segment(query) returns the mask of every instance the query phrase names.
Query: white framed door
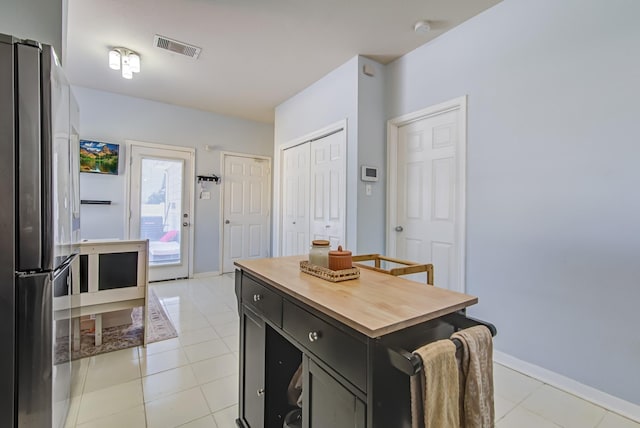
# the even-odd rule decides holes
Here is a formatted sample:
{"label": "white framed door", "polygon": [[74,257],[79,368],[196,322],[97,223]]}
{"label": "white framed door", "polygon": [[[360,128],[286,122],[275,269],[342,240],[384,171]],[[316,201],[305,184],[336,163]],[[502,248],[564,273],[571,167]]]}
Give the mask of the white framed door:
{"label": "white framed door", "polygon": [[282,238],[282,256],[306,254],[310,247],[309,233],[309,183],[310,143],[305,143],[286,149],[283,153],[283,180],[282,199],[283,203]]}
{"label": "white framed door", "polygon": [[129,239],[149,239],[149,281],[191,277],[192,272],[192,262],[193,234],[192,221],[194,185],[194,149],[143,143],[132,143],[130,146]]}
{"label": "white framed door", "polygon": [[267,157],[235,153],[221,152],[222,172],[222,193],[221,216],[222,222],[221,261],[222,273],[234,272],[234,261],[242,259],[263,258],[269,256],[270,238],[270,219],[271,159]]}
{"label": "white framed door", "polygon": [[341,131],[310,142],[310,228],[311,240],[322,239],[330,241],[332,249],[337,249],[338,245],[346,246],[345,240],[346,188],[346,145],[345,132]]}
{"label": "white framed door", "polygon": [[424,263],[434,263],[434,285],[460,292],[465,292],[465,207],[466,153],[466,96],[388,121],[388,166],[389,174],[387,226],[387,253],[398,258]]}

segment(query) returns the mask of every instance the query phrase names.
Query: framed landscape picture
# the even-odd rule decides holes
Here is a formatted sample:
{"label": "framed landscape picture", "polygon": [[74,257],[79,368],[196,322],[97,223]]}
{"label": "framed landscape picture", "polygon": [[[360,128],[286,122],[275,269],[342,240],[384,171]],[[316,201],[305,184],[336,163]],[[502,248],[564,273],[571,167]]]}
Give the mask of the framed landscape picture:
{"label": "framed landscape picture", "polygon": [[88,140],[80,140],[80,172],[95,173],[117,175],[119,162],[119,145],[115,144]]}

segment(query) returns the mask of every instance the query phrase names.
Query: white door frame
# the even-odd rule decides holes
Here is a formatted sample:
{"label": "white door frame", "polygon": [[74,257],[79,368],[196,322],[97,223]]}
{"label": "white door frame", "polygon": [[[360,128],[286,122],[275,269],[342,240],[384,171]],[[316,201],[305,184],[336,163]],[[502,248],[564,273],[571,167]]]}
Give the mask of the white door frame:
{"label": "white door frame", "polygon": [[[284,143],[275,148],[274,165],[273,171],[274,177],[273,194],[273,209],[274,217],[273,228],[272,253],[274,257],[281,256],[282,246],[282,240],[281,231],[283,228],[284,214],[283,202],[282,197],[284,184],[282,180],[284,164],[284,151],[292,147],[314,140],[343,129],[346,137],[347,133],[347,120],[343,119],[327,126]],[[344,203],[345,203],[344,236],[345,241],[343,248],[350,248],[347,233],[347,218],[346,195]],[[348,147],[345,146],[345,163],[347,160]],[[348,173],[349,171],[345,170],[345,186]],[[349,167],[346,162],[344,167]]]}
{"label": "white door frame", "polygon": [[147,148],[171,150],[185,152],[190,154],[190,165],[192,176],[186,178],[188,181],[188,190],[190,194],[190,219],[191,227],[189,227],[188,262],[188,277],[193,279],[194,265],[194,239],[195,217],[195,148],[154,143],[131,140],[125,140],[125,148],[126,146],[125,159],[126,164],[125,173],[125,237],[130,240],[130,229],[131,207],[130,203],[131,175],[132,163],[133,159],[131,155],[132,151],[132,146],[137,146]]}
{"label": "white door frame", "polygon": [[397,162],[398,140],[399,128],[413,122],[454,110],[458,110],[460,115],[458,132],[460,144],[460,149],[457,153],[458,162],[457,166],[460,176],[460,181],[457,193],[458,220],[455,231],[458,245],[459,275],[460,280],[459,289],[454,291],[465,292],[466,286],[466,157],[467,137],[466,133],[467,125],[467,95],[391,119],[387,123],[387,165],[388,179],[387,183],[386,242],[386,253],[392,256],[396,255],[396,234],[394,229],[397,224],[397,196],[396,192],[398,167]]}
{"label": "white door frame", "polygon": [[[225,157],[227,156],[242,157],[254,159],[260,159],[267,160],[272,173],[272,158],[268,156],[250,154],[244,153],[225,151],[221,151],[220,156],[221,186],[219,194],[219,271],[221,275],[224,270],[223,266],[224,256],[224,203],[225,181]],[[271,183],[268,187],[269,194],[267,195],[267,199],[272,206],[271,197],[271,191],[272,187]],[[272,210],[269,206],[269,211],[268,222],[271,222],[272,216]],[[271,234],[271,228],[267,226],[267,233]],[[268,241],[271,241],[271,236],[268,236]],[[269,247],[267,251],[272,251]]]}

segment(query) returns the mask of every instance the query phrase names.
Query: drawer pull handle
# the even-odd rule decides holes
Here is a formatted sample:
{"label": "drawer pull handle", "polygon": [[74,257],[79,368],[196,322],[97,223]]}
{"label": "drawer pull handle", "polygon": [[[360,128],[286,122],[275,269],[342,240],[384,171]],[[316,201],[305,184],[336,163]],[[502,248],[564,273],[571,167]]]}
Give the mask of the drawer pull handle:
{"label": "drawer pull handle", "polygon": [[310,333],[309,331],[308,337],[310,342],[314,342],[320,339],[320,333],[316,331],[311,331]]}
{"label": "drawer pull handle", "polygon": [[253,301],[256,302],[260,301],[262,298],[263,297],[259,294],[254,294],[253,297]]}
{"label": "drawer pull handle", "polygon": [[261,388],[257,390],[257,396],[259,397],[263,396],[265,391],[264,388]]}

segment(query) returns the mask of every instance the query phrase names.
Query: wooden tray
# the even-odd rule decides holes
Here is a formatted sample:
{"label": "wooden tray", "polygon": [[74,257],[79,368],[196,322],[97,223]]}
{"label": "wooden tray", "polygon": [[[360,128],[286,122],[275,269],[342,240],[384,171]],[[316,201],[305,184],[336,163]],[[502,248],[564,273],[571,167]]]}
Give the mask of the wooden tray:
{"label": "wooden tray", "polygon": [[331,282],[338,282],[360,278],[360,271],[357,267],[336,271],[335,271],[319,266],[311,264],[308,261],[304,260],[300,262],[300,270],[305,273],[312,275]]}

